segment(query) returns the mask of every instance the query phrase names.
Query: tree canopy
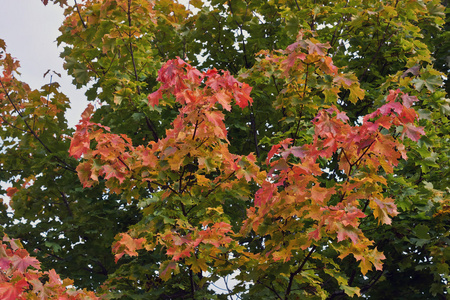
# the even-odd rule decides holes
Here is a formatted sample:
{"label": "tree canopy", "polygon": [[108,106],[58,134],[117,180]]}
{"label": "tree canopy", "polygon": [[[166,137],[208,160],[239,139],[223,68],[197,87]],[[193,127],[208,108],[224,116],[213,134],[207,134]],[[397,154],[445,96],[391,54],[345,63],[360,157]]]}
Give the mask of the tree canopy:
{"label": "tree canopy", "polygon": [[[64,0],[43,0],[66,8],[57,42],[64,47],[61,56],[75,86],[87,88],[88,105],[75,128],[69,127],[64,114],[78,101],[62,94],[56,81],[35,90],[17,78],[20,63],[8,51],[4,41],[0,40],[1,165],[0,180],[9,185],[2,191],[0,261],[0,296],[7,299],[96,299],[367,299],[445,299],[449,296],[450,226],[450,102],[449,95],[450,45],[448,1],[428,0],[357,1],[251,0],[79,0],[72,4]],[[226,282],[223,290],[217,287],[218,282]]]}

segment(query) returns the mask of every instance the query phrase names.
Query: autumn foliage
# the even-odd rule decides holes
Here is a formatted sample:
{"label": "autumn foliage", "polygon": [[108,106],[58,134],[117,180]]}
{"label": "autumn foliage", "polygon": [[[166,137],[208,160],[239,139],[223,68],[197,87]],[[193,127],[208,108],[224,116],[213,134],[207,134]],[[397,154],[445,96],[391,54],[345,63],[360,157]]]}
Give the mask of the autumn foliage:
{"label": "autumn foliage", "polygon": [[[448,139],[448,102],[442,89],[441,74],[431,66],[431,41],[424,41],[418,32],[432,19],[438,28],[443,24],[442,7],[435,1],[423,1],[432,18],[408,1],[346,5],[345,1],[313,7],[301,1],[280,1],[280,6],[264,1],[213,1],[208,6],[200,1],[190,1],[200,11],[195,14],[177,1],[85,1],[68,9],[59,42],[68,44],[62,55],[77,87],[94,82],[85,95],[96,103],[88,105],[74,131],[61,121],[68,102],[55,88],[36,92],[13,77],[19,65],[9,54],[2,55],[1,98],[3,124],[16,134],[9,140],[20,140],[17,154],[40,158],[40,165],[24,165],[25,172],[8,171],[19,179],[7,191],[15,209],[27,216],[40,208],[36,194],[54,204],[46,207],[59,215],[43,218],[46,223],[59,222],[43,231],[54,239],[43,242],[48,252],[41,259],[70,257],[73,250],[85,249],[87,270],[104,276],[91,282],[99,297],[209,298],[218,296],[211,288],[218,279],[233,276],[237,284],[226,288],[226,297],[241,296],[247,299],[331,299],[337,297],[380,297],[380,288],[396,274],[430,274],[431,287],[419,289],[431,297],[448,295],[445,286],[448,282],[448,188],[439,178],[448,173],[448,150],[443,145]],[[0,294],[7,299],[78,299],[95,298],[93,292],[71,289],[72,281],[61,281],[55,271],[40,271],[40,265],[17,241],[5,237],[0,254],[1,281]],[[273,24],[279,34],[259,36],[259,28]],[[237,39],[234,50],[215,36]],[[229,58],[211,58],[217,45]],[[200,43],[205,49],[203,64],[196,55]],[[369,39],[366,46],[344,32]],[[231,34],[214,32],[218,23],[225,32],[232,27]],[[392,52],[379,52],[386,44],[397,49]],[[102,247],[112,247],[112,254],[99,253]],[[80,283],[89,275],[76,271]],[[27,245],[43,246],[30,238]],[[341,18],[330,13],[335,9],[342,13]],[[270,38],[274,44],[261,48]],[[86,250],[90,242],[98,248]],[[66,1],[53,1],[65,7]],[[50,144],[56,138],[59,146]],[[405,296],[410,285],[405,283]],[[68,241],[58,242],[56,236]]]}
{"label": "autumn foliage", "polygon": [[61,280],[60,276],[53,269],[49,271],[40,271],[40,262],[35,258],[30,256],[28,252],[23,248],[19,241],[8,238],[6,235],[0,243],[0,295],[1,299],[9,300],[26,299],[64,299],[68,300],[83,299],[98,299],[93,292],[76,290],[72,287],[73,281],[69,279]]}

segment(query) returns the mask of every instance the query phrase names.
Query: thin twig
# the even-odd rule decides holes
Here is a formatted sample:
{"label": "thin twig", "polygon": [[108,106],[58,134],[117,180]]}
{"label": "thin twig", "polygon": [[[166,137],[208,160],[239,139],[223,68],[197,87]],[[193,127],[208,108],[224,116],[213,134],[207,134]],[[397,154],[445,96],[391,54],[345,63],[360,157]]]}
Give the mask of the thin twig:
{"label": "thin twig", "polygon": [[292,288],[293,280],[294,282],[294,277],[302,271],[307,261],[311,256],[316,249],[317,247],[315,244],[311,249],[308,254],[304,259],[301,264],[297,269],[296,271],[291,273],[290,276],[288,286],[285,293],[285,299],[287,300]]}
{"label": "thin twig", "polygon": [[77,12],[84,28],[86,29],[87,27],[81,15],[81,13],[76,0],[74,0],[76,8],[77,8]]}

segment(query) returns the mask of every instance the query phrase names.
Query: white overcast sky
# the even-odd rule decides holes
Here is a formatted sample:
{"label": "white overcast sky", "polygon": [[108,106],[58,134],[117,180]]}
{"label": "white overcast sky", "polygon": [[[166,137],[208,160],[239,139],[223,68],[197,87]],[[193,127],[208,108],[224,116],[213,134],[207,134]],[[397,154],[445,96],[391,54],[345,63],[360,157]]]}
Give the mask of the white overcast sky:
{"label": "white overcast sky", "polygon": [[53,70],[61,74],[62,78],[53,75],[53,82],[58,81],[61,86],[60,90],[66,94],[71,101],[71,109],[66,116],[73,127],[78,121],[82,112],[87,105],[86,98],[83,90],[77,90],[71,83],[72,79],[67,74],[63,67],[63,60],[59,57],[62,47],[57,47],[56,39],[59,35],[58,29],[62,23],[63,19],[63,9],[57,5],[49,4],[45,7],[40,0],[0,0],[0,39],[4,39],[7,46],[7,50],[14,57],[20,61],[21,80],[29,84],[31,88],[40,88],[41,86],[50,82],[50,76],[43,77],[44,73],[49,69]]}

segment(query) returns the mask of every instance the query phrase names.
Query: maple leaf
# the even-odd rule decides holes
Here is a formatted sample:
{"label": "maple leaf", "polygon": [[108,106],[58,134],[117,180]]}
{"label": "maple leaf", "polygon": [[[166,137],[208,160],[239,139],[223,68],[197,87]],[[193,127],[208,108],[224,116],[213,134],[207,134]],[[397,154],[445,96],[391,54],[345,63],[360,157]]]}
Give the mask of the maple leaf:
{"label": "maple leaf", "polygon": [[273,184],[267,181],[264,181],[261,188],[256,192],[255,197],[255,206],[259,206],[264,205],[269,202],[272,198],[277,189],[275,184]]}
{"label": "maple leaf", "polygon": [[338,230],[337,231],[337,238],[339,242],[345,240],[347,237],[350,238],[353,243],[356,244],[358,243],[359,237],[358,231],[352,226],[346,226],[339,224],[337,226]]}
{"label": "maple leaf", "polygon": [[380,271],[380,270],[384,269],[382,267],[383,265],[381,261],[382,260],[386,259],[385,255],[381,252],[377,250],[377,248],[374,249],[369,252],[369,256],[371,259],[372,264],[374,265],[375,269]]}
{"label": "maple leaf", "polygon": [[9,197],[13,197],[14,195],[18,190],[18,188],[14,187],[8,187],[6,191],[7,191],[7,196]]}
{"label": "maple leaf", "polygon": [[417,97],[415,96],[410,96],[406,93],[402,95],[401,98],[403,102],[403,104],[406,108],[410,108],[413,104],[415,102],[419,101]]}
{"label": "maple leaf", "polygon": [[321,58],[320,62],[321,62],[319,66],[324,72],[324,73],[328,74],[337,75],[338,73],[338,68],[334,65],[331,57],[327,56],[323,58]]}
{"label": "maple leaf", "polygon": [[208,265],[206,264],[206,260],[203,258],[197,258],[194,256],[193,256],[186,259],[186,263],[190,265],[193,272],[198,273],[202,271],[205,272],[208,270]]}
{"label": "maple leaf", "polygon": [[93,184],[91,180],[92,179],[98,181],[98,180],[92,172],[92,165],[91,161],[84,161],[77,166],[76,170],[81,183],[83,184],[83,187],[91,187]]}
{"label": "maple leaf", "polygon": [[373,210],[374,217],[377,218],[379,223],[384,224],[391,224],[392,222],[391,218],[388,216],[395,216],[398,214],[396,205],[395,204],[393,199],[389,198],[384,199],[376,197],[373,197],[370,202],[369,205]]}
{"label": "maple leaf", "polygon": [[49,277],[49,283],[53,285],[61,284],[62,282],[60,277],[53,268],[49,271],[45,272]]}
{"label": "maple leaf", "polygon": [[11,260],[9,258],[5,257],[0,257],[0,270],[5,270],[9,268],[11,264]]}
{"label": "maple leaf", "polygon": [[153,107],[157,106],[159,103],[159,101],[162,97],[162,93],[161,89],[158,89],[158,90],[148,95],[148,104],[152,106]]}
{"label": "maple leaf", "polygon": [[105,179],[108,180],[112,178],[117,178],[121,184],[122,183],[125,179],[124,173],[118,170],[112,166],[110,165],[103,165],[100,170],[99,175],[105,175]]}
{"label": "maple leaf", "polygon": [[393,111],[398,114],[402,113],[403,107],[400,103],[396,102],[387,102],[389,103],[385,104],[377,110],[383,115],[389,115]]}
{"label": "maple leaf", "polygon": [[349,78],[344,75],[338,75],[333,78],[333,82],[339,83],[345,87],[349,87],[356,82],[355,81],[353,78]]}
{"label": "maple leaf", "polygon": [[28,267],[31,266],[37,269],[41,268],[40,267],[40,263],[36,258],[32,257],[29,256],[27,251],[24,249],[19,249],[11,259],[12,264],[14,269],[16,269],[21,272],[25,272]]}
{"label": "maple leaf", "polygon": [[360,261],[359,266],[360,270],[361,268],[361,272],[363,275],[367,274],[368,271],[372,269],[372,265],[369,259],[363,256],[357,257],[355,254],[355,258]]}
{"label": "maple leaf", "polygon": [[411,75],[416,76],[420,75],[420,65],[415,65],[417,66],[414,66],[408,69],[402,74],[401,78],[404,78],[408,76],[408,74],[413,74]]}
{"label": "maple leaf", "polygon": [[221,104],[224,109],[228,111],[231,111],[231,107],[230,103],[231,99],[230,95],[224,91],[218,91],[218,92],[214,94],[214,99]]}
{"label": "maple leaf", "polygon": [[136,256],[139,254],[135,251],[142,249],[143,245],[146,241],[146,239],[145,238],[141,238],[137,239],[131,237],[129,234],[125,233],[120,233],[118,236],[122,237],[115,243],[114,244],[112,248],[112,252],[115,253],[115,259],[116,263],[124,254],[126,254],[130,256]]}
{"label": "maple leaf", "polygon": [[177,263],[173,261],[166,261],[162,263],[160,269],[160,278],[165,281],[167,281],[169,278],[170,280],[171,273],[174,272],[175,274],[179,273],[179,268]]}
{"label": "maple leaf", "polygon": [[87,130],[85,129],[81,130],[83,131],[77,131],[72,139],[69,150],[69,154],[75,158],[78,159],[85,153],[90,149],[90,140],[88,135],[83,132]]}
{"label": "maple leaf", "polygon": [[403,139],[405,135],[412,140],[417,142],[423,134],[424,136],[425,134],[424,127],[417,127],[414,125],[409,123],[402,125],[404,126],[403,131],[401,136],[402,138]]}
{"label": "maple leaf", "polygon": [[317,43],[313,40],[306,40],[306,42],[308,45],[308,50],[309,54],[313,54],[316,53],[319,55],[323,56],[325,55],[324,50],[325,50],[331,47],[329,45],[328,43]]}
{"label": "maple leaf", "polygon": [[334,193],[336,189],[332,188],[325,188],[321,187],[318,185],[314,185],[311,190],[311,199],[315,202],[317,202],[322,205],[326,203]]}
{"label": "maple leaf", "polygon": [[19,297],[23,292],[25,289],[29,287],[29,285],[25,278],[23,278],[17,281],[6,282],[0,283],[0,293],[1,299],[6,300],[15,300],[20,299]]}
{"label": "maple leaf", "polygon": [[252,89],[248,84],[244,83],[242,83],[240,89],[236,89],[234,92],[235,100],[238,106],[242,109],[246,107],[253,102],[253,100],[250,96],[250,93]]}

